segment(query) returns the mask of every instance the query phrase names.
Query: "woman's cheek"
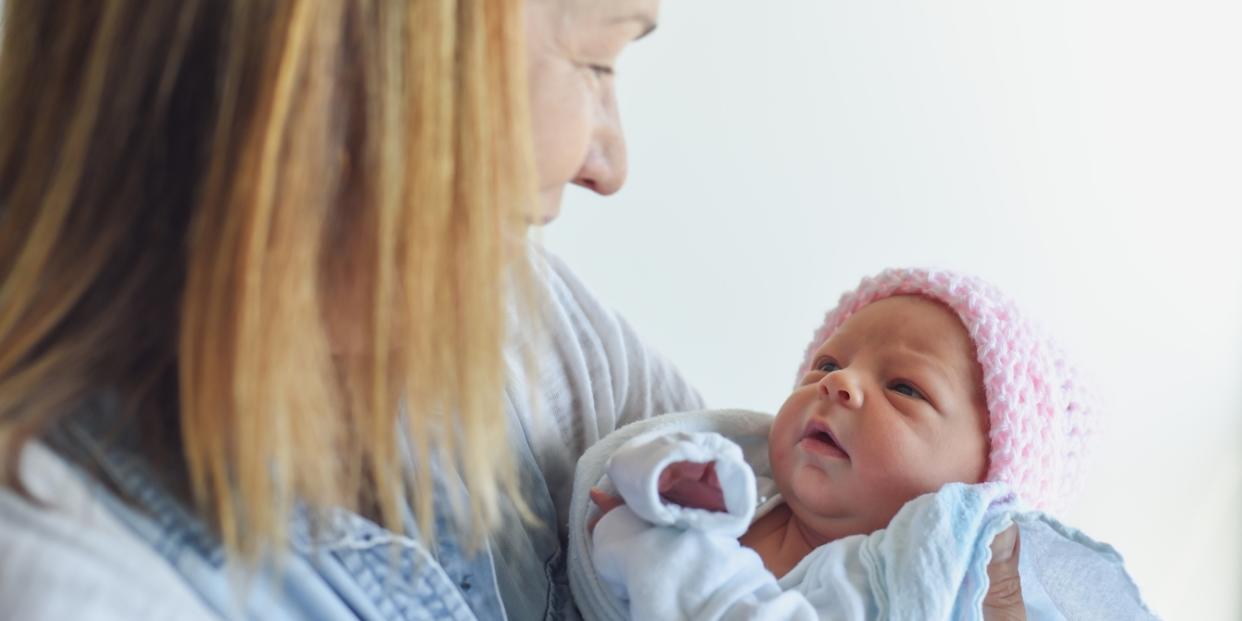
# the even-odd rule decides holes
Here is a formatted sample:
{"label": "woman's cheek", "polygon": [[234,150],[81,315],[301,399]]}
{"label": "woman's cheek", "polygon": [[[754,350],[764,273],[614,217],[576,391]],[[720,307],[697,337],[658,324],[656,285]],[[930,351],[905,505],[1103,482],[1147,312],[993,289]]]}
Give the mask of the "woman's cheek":
{"label": "woman's cheek", "polygon": [[573,180],[585,159],[590,140],[590,126],[588,110],[580,86],[572,84],[573,76],[560,76],[559,80],[535,96],[534,124],[536,158],[541,189],[559,187]]}

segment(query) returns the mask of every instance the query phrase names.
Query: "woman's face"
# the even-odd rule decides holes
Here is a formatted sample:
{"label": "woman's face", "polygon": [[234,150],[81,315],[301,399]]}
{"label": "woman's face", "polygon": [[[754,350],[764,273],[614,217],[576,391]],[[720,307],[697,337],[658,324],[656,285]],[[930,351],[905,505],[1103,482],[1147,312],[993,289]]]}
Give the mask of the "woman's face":
{"label": "woman's face", "polygon": [[542,212],[531,219],[538,224],[549,222],[558,215],[565,185],[571,182],[605,195],[618,191],[626,177],[626,149],[617,106],[615,87],[615,66],[620,55],[627,45],[654,29],[660,0],[533,0],[528,8],[529,71],[533,130]]}

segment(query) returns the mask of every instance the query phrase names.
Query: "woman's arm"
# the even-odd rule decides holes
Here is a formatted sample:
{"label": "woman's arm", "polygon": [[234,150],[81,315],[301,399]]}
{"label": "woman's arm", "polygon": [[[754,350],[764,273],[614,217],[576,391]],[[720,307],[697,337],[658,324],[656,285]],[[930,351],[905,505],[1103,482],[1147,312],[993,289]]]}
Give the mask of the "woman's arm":
{"label": "woman's arm", "polygon": [[674,365],[644,342],[630,324],[600,301],[558,258],[545,252],[549,290],[553,305],[550,319],[554,351],[572,379],[588,379],[590,383],[569,385],[574,398],[594,412],[593,420],[583,421],[589,429],[583,429],[585,448],[617,428],[639,420],[668,413],[703,409],[704,405],[698,393]]}
{"label": "woman's arm", "polygon": [[98,621],[122,621],[152,619],[217,619],[159,556],[116,520],[85,481],[73,475],[63,460],[38,442],[24,446],[21,462],[22,483],[39,502],[0,487],[0,605],[5,618],[36,621],[71,618]]}
{"label": "woman's arm", "polygon": [[[559,259],[537,248],[534,252],[546,303],[541,327],[518,326],[518,344],[509,362],[511,398],[516,424],[521,426],[556,507],[560,523],[566,523],[575,466],[585,450],[624,424],[672,412],[702,409],[702,400],[675,368],[640,340],[634,330],[615,313],[602,304]],[[524,392],[529,388],[535,390],[534,396]]]}

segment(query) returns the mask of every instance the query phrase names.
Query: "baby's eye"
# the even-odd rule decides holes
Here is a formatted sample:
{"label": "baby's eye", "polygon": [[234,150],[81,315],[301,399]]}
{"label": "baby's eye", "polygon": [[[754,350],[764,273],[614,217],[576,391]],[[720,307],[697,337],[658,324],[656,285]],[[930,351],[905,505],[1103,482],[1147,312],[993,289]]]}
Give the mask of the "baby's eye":
{"label": "baby's eye", "polygon": [[915,399],[926,400],[926,398],[917,388],[906,382],[898,381],[890,384],[889,388],[898,393]]}
{"label": "baby's eye", "polygon": [[815,370],[827,373],[831,373],[841,368],[839,364],[830,359],[823,359],[816,363]]}

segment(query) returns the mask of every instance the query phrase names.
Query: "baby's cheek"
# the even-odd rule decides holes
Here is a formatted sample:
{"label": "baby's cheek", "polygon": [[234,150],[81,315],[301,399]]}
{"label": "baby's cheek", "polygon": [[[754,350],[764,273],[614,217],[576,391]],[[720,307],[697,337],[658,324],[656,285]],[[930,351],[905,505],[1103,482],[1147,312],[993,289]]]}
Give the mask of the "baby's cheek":
{"label": "baby's cheek", "polygon": [[802,433],[802,418],[798,414],[800,403],[796,391],[782,406],[778,412],[769,431],[768,441],[770,454],[774,456],[777,452],[788,453],[798,441]]}
{"label": "baby's cheek", "polygon": [[871,477],[870,481],[861,481],[862,487],[858,502],[853,509],[863,521],[864,528],[859,532],[869,532],[886,527],[905,504],[925,493],[921,484],[900,473],[889,473],[888,475]]}
{"label": "baby's cheek", "polygon": [[787,421],[778,416],[769,432],[768,445],[769,461],[774,478],[778,484],[783,484],[791,467],[789,463],[791,459],[792,443]]}
{"label": "baby's cheek", "polygon": [[942,471],[942,464],[938,464],[926,448],[916,443],[907,443],[889,440],[884,447],[877,447],[875,460],[868,464],[864,473],[868,486],[875,490],[881,505],[895,511],[907,502],[921,495],[936,491],[947,482]]}

